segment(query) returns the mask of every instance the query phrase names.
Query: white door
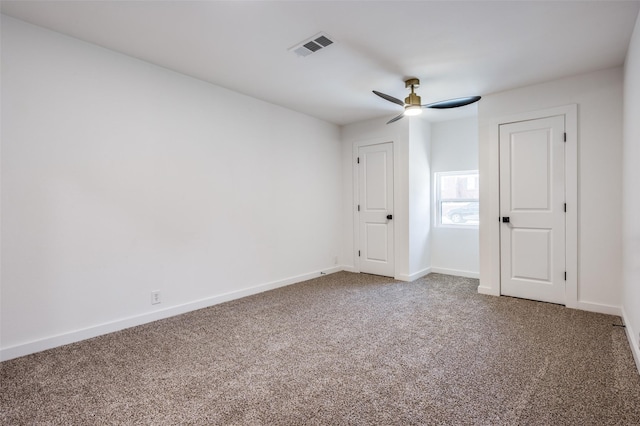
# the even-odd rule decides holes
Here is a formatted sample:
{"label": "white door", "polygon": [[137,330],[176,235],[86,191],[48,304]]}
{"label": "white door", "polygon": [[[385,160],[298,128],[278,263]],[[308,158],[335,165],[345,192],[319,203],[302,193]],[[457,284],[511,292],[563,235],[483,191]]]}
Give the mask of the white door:
{"label": "white door", "polygon": [[501,294],[511,296],[561,304],[565,304],[565,168],[564,151],[565,124],[563,115],[501,125],[499,140],[500,150]]}
{"label": "white door", "polygon": [[359,147],[358,153],[359,219],[359,262],[360,272],[393,277],[395,268],[394,263],[393,189],[393,143],[379,144]]}

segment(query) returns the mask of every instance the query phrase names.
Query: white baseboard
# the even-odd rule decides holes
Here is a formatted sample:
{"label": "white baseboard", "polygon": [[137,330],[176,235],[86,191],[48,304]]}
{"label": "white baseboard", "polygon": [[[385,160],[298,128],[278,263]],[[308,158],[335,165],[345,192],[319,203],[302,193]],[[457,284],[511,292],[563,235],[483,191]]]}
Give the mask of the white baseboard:
{"label": "white baseboard", "polygon": [[480,277],[479,272],[452,269],[436,267],[432,267],[431,270],[432,273],[438,273],[448,275],[465,277],[470,278],[479,279]]}
{"label": "white baseboard", "polygon": [[479,286],[478,289],[478,293],[480,294],[494,296],[500,296],[499,290],[493,287],[487,287]]}
{"label": "white baseboard", "polygon": [[248,296],[315,278],[344,270],[341,266],[334,267],[263,284],[248,288],[165,308],[155,311],[120,319],[113,321],[28,342],[5,348],[0,349],[0,361],[4,361],[38,352],[68,344],[73,343],[140,325],[163,319]]}
{"label": "white baseboard", "polygon": [[399,274],[394,277],[394,279],[401,281],[410,282],[414,281],[422,277],[427,275],[432,272],[431,268],[430,267],[409,275],[405,274]]}
{"label": "white baseboard", "polygon": [[[331,274],[338,272],[346,270],[341,266],[335,266],[331,268],[324,269],[320,271],[310,273],[299,276],[300,277],[307,277],[309,278],[299,279],[298,281],[297,277],[290,278],[289,280],[293,279],[296,280],[284,286],[289,285],[315,278],[319,276]],[[280,287],[282,286],[277,286]],[[276,288],[278,287],[273,287]]]}
{"label": "white baseboard", "polygon": [[622,313],[623,322],[625,325],[625,330],[631,347],[632,353],[639,373],[640,375],[640,343],[637,339],[638,334],[638,330],[634,330],[623,306],[621,309]]}
{"label": "white baseboard", "polygon": [[359,272],[354,266],[350,265],[342,265],[341,270],[344,271],[348,272],[357,273]]}
{"label": "white baseboard", "polygon": [[592,312],[605,314],[618,316],[622,316],[622,311],[620,306],[607,305],[590,302],[578,301],[577,304],[576,309]]}

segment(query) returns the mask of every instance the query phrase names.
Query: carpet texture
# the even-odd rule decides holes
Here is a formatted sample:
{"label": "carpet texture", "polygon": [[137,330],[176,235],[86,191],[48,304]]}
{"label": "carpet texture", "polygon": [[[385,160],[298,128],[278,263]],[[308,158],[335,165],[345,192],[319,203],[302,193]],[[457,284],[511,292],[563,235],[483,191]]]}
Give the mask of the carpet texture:
{"label": "carpet texture", "polygon": [[0,363],[0,423],[4,425],[38,424],[75,425],[106,424],[299,425],[520,425],[640,425],[640,381],[626,336],[619,317],[573,310],[551,304],[477,294],[477,280],[434,274],[408,284],[387,278],[342,272],[123,331]]}

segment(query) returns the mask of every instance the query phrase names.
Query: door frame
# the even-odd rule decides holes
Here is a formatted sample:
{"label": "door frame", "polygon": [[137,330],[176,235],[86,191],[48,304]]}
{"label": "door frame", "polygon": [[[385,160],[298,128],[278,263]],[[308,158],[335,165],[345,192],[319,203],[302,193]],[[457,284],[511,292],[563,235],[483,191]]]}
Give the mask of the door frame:
{"label": "door frame", "polygon": [[[354,272],[360,273],[360,257],[358,255],[360,240],[360,231],[359,214],[357,207],[360,202],[359,197],[359,172],[357,160],[360,147],[391,143],[393,155],[393,180],[394,201],[393,210],[394,219],[397,223],[397,197],[398,173],[396,145],[393,140],[386,138],[377,138],[355,141],[352,144],[353,155],[352,156],[353,162],[352,166],[353,180],[353,204],[352,208],[353,214],[353,229],[354,243],[353,247],[354,265]],[[397,256],[398,252],[397,243],[397,226],[394,226],[393,232],[394,272],[394,279],[396,274],[398,261]]]}
{"label": "door frame", "polygon": [[[489,127],[491,166],[484,174],[481,170],[481,185],[487,185],[490,196],[487,208],[488,214],[482,214],[483,205],[481,199],[481,212],[480,233],[488,232],[491,243],[491,252],[487,254],[490,258],[488,263],[491,267],[481,272],[480,293],[498,296],[501,294],[501,280],[500,276],[501,266],[500,239],[500,195],[499,142],[499,131],[500,125],[561,115],[565,117],[565,130],[567,137],[565,148],[565,199],[567,204],[565,236],[565,252],[567,277],[565,291],[566,308],[578,308],[578,206],[578,108],[577,103],[563,106],[500,117],[493,119]],[[489,222],[483,225],[482,218]]]}

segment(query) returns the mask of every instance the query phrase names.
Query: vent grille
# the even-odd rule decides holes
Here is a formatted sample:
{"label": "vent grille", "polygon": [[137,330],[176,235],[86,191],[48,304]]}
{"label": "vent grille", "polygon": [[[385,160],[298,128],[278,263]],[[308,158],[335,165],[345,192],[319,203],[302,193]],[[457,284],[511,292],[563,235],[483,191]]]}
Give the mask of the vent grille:
{"label": "vent grille", "polygon": [[321,49],[323,47],[313,41],[311,41],[307,43],[302,46],[313,52],[315,52]]}
{"label": "vent grille", "polygon": [[321,36],[315,39],[315,42],[318,43],[324,47],[326,47],[332,44],[334,42],[322,34]]}
{"label": "vent grille", "polygon": [[293,51],[297,56],[301,57],[305,57],[320,50],[329,46],[335,42],[325,33],[319,33],[309,38],[289,49],[289,51]]}

